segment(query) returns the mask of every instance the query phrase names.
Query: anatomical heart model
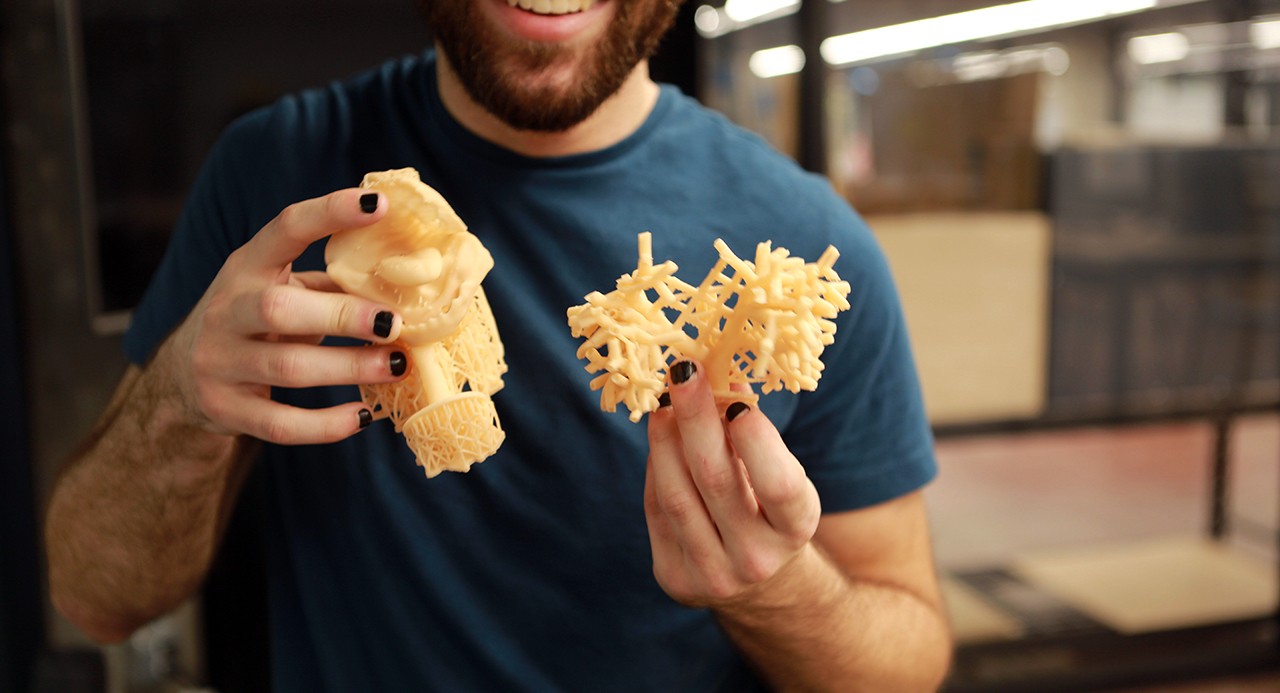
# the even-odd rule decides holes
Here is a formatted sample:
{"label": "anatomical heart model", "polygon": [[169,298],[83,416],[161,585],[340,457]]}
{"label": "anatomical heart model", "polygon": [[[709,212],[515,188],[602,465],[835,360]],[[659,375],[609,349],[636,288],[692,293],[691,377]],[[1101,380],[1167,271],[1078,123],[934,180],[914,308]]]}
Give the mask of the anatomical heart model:
{"label": "anatomical heart model", "polygon": [[421,182],[414,168],[366,174],[361,187],[381,192],[389,200],[387,216],[370,226],[334,233],[325,249],[328,275],[347,292],[396,307],[404,322],[398,341],[408,355],[408,373],[400,382],[360,386],[361,396],[377,418],[390,418],[430,478],[445,470],[464,471],[493,454],[505,439],[491,396],[501,389],[506,366],[503,347],[481,282],[493,266],[493,258],[438,192]]}

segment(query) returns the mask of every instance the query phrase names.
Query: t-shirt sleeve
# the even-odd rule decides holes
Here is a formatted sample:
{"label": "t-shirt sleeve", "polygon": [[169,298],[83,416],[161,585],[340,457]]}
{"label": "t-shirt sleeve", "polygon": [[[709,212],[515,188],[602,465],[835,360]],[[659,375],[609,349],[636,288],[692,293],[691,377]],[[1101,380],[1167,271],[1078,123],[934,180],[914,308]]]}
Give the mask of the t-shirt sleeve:
{"label": "t-shirt sleeve", "polygon": [[835,342],[823,352],[824,371],[817,391],[800,394],[795,415],[782,434],[791,450],[804,465],[820,495],[824,512],[856,509],[886,501],[918,489],[933,479],[937,472],[932,433],[927,420],[908,335],[896,287],[883,254],[866,224],[850,213],[847,232],[839,234],[835,243],[841,255],[834,268],[851,284],[850,309],[838,315]]}
{"label": "t-shirt sleeve", "polygon": [[254,152],[261,152],[260,140],[266,112],[259,112],[245,117],[232,124],[220,139],[206,160],[190,192],[162,259],[133,315],[123,341],[124,354],[134,364],[143,365],[163,340],[177,327],[203,295],[230,254],[247,240],[261,223],[247,212],[247,184],[242,172],[252,171]]}

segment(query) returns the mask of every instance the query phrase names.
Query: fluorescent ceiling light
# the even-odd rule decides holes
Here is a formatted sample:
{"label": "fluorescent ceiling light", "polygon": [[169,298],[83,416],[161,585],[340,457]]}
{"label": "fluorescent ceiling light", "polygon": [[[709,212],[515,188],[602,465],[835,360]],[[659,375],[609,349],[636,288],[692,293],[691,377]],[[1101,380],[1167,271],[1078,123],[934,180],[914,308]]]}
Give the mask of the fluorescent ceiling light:
{"label": "fluorescent ceiling light", "polygon": [[1098,20],[1153,8],[1158,0],[1026,0],[1018,2],[936,17],[831,37],[823,42],[820,50],[825,61],[834,66],[842,66],[946,45],[1015,35]]}
{"label": "fluorescent ceiling light", "polygon": [[1253,22],[1249,27],[1251,41],[1258,50],[1266,50],[1280,48],[1280,19],[1269,19]]}
{"label": "fluorescent ceiling light", "polygon": [[801,0],[728,0],[723,7],[718,8],[707,5],[699,6],[695,12],[694,21],[699,34],[706,38],[715,38],[749,26],[792,14],[798,11]]}
{"label": "fluorescent ceiling light", "polygon": [[1128,55],[1136,63],[1145,65],[1180,61],[1188,56],[1190,49],[1189,39],[1182,32],[1170,32],[1160,34],[1140,36],[1129,39],[1127,46]]}
{"label": "fluorescent ceiling light", "polygon": [[803,51],[798,45],[788,45],[757,51],[750,56],[748,66],[751,72],[758,77],[765,78],[797,73],[803,69],[805,62],[805,56]]}
{"label": "fluorescent ceiling light", "polygon": [[724,11],[727,17],[735,22],[742,24],[785,10],[798,8],[800,0],[726,0],[724,7]]}
{"label": "fluorescent ceiling light", "polygon": [[695,10],[694,19],[695,26],[699,32],[705,36],[716,36],[721,26],[720,11],[715,8],[708,5],[701,5]]}

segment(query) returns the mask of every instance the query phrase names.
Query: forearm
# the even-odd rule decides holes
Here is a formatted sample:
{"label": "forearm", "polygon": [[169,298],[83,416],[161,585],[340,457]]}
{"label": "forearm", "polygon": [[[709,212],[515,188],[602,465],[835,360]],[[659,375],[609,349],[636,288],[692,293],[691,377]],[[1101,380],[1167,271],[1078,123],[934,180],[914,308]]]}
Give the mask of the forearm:
{"label": "forearm", "polygon": [[193,424],[167,390],[165,379],[153,372],[130,373],[94,432],[59,476],[48,504],[45,530],[51,597],[57,609],[94,639],[106,642],[122,640],[138,627],[178,605],[198,588],[212,559],[222,527],[248,463],[248,444],[245,439],[211,433]]}
{"label": "forearm", "polygon": [[808,545],[795,560],[738,606],[719,610],[716,616],[730,637],[775,689],[783,691],[934,691],[941,685],[950,661],[951,644],[945,619],[931,603],[897,586],[848,579],[814,544]]}
{"label": "forearm", "polygon": [[[353,435],[370,423],[371,411],[359,400],[320,409],[303,409],[272,401],[272,389],[394,382],[403,376],[392,364],[403,355],[396,344],[402,320],[382,304],[342,293],[324,272],[292,272],[292,264],[308,247],[337,230],[370,226],[386,216],[387,203],[383,194],[352,188],[291,205],[230,255],[182,324],[165,340],[146,369],[130,369],[98,426],[59,476],[49,502],[45,531],[52,602],[60,611],[96,640],[121,640],[139,626],[179,604],[199,587],[210,565],[257,440],[286,445],[331,443]],[[374,343],[371,347],[323,346],[324,336],[351,338]]]}

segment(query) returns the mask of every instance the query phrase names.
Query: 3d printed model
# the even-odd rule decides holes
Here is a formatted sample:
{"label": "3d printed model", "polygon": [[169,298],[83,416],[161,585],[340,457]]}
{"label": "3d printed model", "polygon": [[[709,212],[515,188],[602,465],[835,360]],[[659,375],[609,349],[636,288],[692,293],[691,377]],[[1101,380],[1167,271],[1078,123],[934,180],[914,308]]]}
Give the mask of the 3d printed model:
{"label": "3d printed model", "polygon": [[653,264],[650,233],[640,233],[638,269],[617,279],[616,289],[608,294],[593,292],[585,297],[586,303],[568,309],[568,320],[573,336],[587,338],[577,352],[590,373],[604,372],[591,381],[591,389],[601,391],[601,410],[613,413],[620,402],[626,406],[633,422],[658,408],[660,394],[665,390],[666,368],[678,360],[693,359],[702,363],[722,412],[733,401],[757,402],[749,384],[760,383],[765,393],[785,388],[792,392],[815,389],[823,368],[820,358],[823,349],[834,341],[836,314],[849,308],[847,297],[851,287],[833,269],[839,251],[829,246],[816,263],[808,263],[767,242],[758,244],[754,263],[737,257],[720,238],[713,243],[721,258],[697,287],[676,279],[676,263]]}
{"label": "3d printed model", "polygon": [[491,256],[438,192],[421,182],[417,171],[411,168],[366,174],[360,187],[379,191],[389,200],[387,216],[370,226],[338,232],[331,236],[325,251],[328,275],[347,292],[396,307],[404,322],[397,344],[403,347],[409,362],[407,374],[400,382],[360,386],[361,396],[377,418],[390,418],[430,478],[445,470],[464,471],[493,454],[505,439],[491,396],[501,388],[506,367],[503,348],[489,304],[480,284],[494,264]]}

